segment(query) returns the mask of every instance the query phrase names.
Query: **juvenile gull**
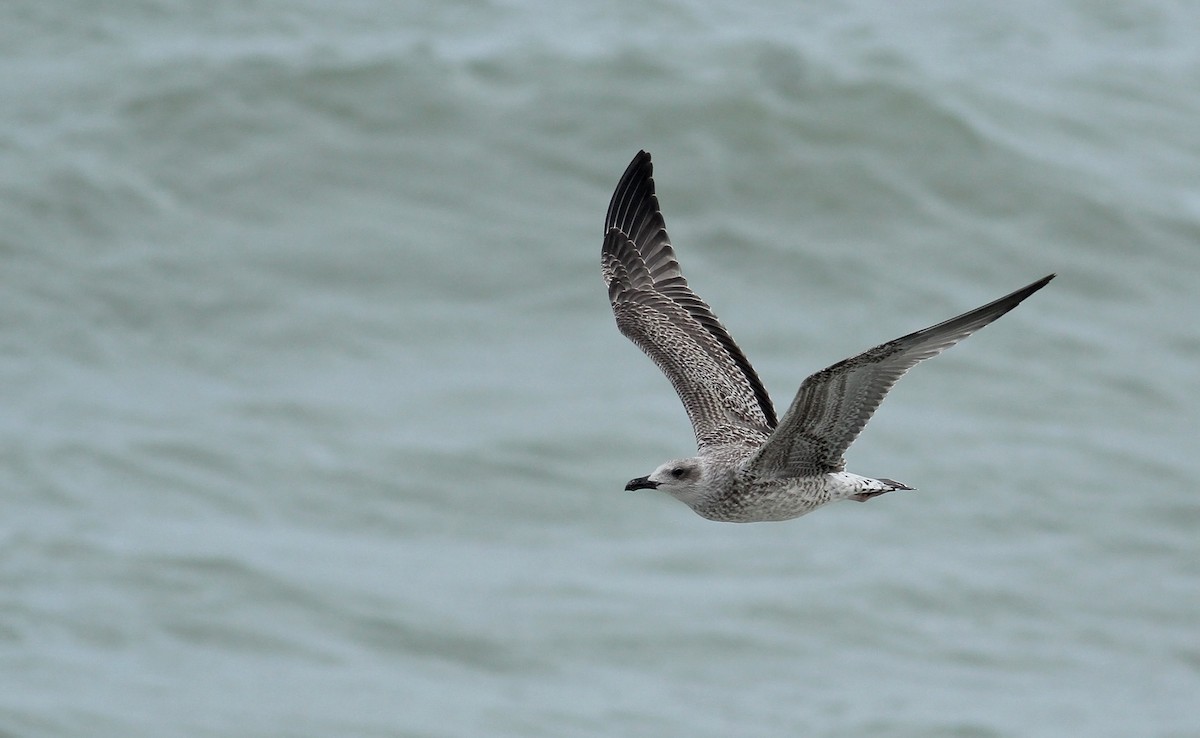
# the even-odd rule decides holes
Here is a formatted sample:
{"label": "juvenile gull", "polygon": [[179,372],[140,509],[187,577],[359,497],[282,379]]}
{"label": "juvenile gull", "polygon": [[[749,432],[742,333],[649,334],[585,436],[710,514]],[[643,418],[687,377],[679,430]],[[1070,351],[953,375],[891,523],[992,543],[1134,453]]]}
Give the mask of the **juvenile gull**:
{"label": "juvenile gull", "polygon": [[844,471],[844,454],[896,381],[920,361],[931,358],[1007,312],[1052,280],[1053,274],[973,311],[880,345],[808,376],[785,414],[778,420],[766,389],[738,346],[707,304],[691,290],[681,272],[655,194],[650,155],[642,150],[632,161],[615,189],[606,217],[602,260],[603,274],[619,330],[650,357],[670,381],[684,405],[695,432],[699,455],[665,462],[651,474],[631,480],[625,490],[659,489],[672,495],[709,520],[737,522],[775,521],[796,518],[832,500],[851,499],[861,502],[890,491],[913,489],[891,479],[866,477]]}

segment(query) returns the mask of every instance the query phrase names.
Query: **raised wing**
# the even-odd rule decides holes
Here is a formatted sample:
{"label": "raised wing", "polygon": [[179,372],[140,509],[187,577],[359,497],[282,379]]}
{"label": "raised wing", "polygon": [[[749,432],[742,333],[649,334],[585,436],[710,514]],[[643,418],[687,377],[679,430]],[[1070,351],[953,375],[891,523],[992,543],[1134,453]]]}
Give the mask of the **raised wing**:
{"label": "raised wing", "polygon": [[747,359],[706,303],[691,290],[680,270],[655,195],[650,155],[643,150],[632,160],[614,192],[605,221],[605,237],[602,252],[603,273],[619,330],[643,350],[667,376],[686,408],[700,447],[752,438],[762,439],[778,423],[769,396]]}
{"label": "raised wing", "polygon": [[766,476],[807,476],[843,470],[843,454],[859,434],[896,381],[920,361],[933,357],[1009,311],[1049,282],[1055,275],[1051,274],[998,300],[941,323],[888,342],[811,375],[801,385],[795,398],[773,434],[749,463],[750,470]]}

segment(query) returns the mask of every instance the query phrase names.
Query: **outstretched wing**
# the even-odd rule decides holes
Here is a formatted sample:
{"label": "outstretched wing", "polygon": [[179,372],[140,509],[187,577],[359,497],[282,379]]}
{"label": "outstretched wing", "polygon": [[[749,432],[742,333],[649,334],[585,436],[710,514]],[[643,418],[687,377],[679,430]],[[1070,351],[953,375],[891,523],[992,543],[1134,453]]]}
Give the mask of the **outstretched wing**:
{"label": "outstretched wing", "polygon": [[602,252],[603,274],[619,330],[643,350],[667,376],[685,406],[700,446],[766,436],[778,423],[769,396],[747,359],[706,303],[691,290],[680,270],[655,195],[650,155],[642,150],[631,162],[614,192],[605,221],[605,237]]}
{"label": "outstretched wing", "polygon": [[933,357],[1009,311],[1049,282],[1055,275],[1051,274],[1002,298],[952,319],[883,344],[811,375],[802,383],[794,400],[775,431],[749,463],[752,470],[767,476],[808,476],[844,469],[843,454],[859,434],[896,381],[920,361]]}

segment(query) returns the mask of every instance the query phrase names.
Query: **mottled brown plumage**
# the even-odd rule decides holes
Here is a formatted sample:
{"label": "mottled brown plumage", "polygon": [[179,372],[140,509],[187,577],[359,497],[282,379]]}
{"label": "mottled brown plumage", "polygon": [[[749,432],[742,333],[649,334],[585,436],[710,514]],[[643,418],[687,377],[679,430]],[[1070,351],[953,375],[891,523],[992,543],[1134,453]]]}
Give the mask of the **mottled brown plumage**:
{"label": "mottled brown plumage", "polygon": [[655,193],[650,155],[642,150],[630,163],[614,192],[605,221],[602,269],[618,328],[656,363],[678,393],[694,428],[699,455],[665,463],[651,475],[630,481],[626,489],[657,488],[669,492],[707,518],[740,522],[791,519],[834,499],[864,500],[894,489],[912,489],[890,479],[874,479],[845,472],[843,456],[896,381],[914,365],[943,351],[1004,314],[1049,282],[1053,274],[968,313],[888,342],[811,375],[802,384],[788,411],[778,422],[768,393],[747,359],[708,305],[691,290],[681,271],[668,236]]}

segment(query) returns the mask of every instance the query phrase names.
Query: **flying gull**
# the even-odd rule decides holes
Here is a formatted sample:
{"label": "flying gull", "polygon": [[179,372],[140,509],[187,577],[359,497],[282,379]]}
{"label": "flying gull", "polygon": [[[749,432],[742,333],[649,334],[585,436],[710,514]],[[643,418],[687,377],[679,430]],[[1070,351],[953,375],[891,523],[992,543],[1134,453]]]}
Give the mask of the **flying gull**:
{"label": "flying gull", "polygon": [[670,381],[682,401],[695,432],[699,455],[665,462],[651,474],[631,480],[625,490],[656,489],[667,492],[709,520],[737,522],[775,521],[796,518],[830,501],[845,499],[864,501],[890,491],[913,489],[897,481],[846,473],[843,456],[897,380],[920,361],[931,358],[1007,312],[1052,280],[1053,274],[973,311],[880,345],[807,377],[782,419],[777,419],[770,397],[748,360],[707,304],[691,290],[681,272],[655,194],[650,154],[642,150],[630,163],[615,190],[606,216],[602,260],[603,273],[618,329],[649,356]]}

